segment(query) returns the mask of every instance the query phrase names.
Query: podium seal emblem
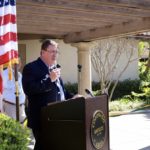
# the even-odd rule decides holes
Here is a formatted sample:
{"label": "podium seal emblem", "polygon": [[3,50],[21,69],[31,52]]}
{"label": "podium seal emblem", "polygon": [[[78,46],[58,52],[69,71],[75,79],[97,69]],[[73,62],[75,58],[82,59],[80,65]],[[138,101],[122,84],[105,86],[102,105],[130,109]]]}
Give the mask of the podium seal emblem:
{"label": "podium seal emblem", "polygon": [[105,117],[102,111],[98,110],[96,110],[93,114],[93,116],[91,124],[91,140],[93,145],[96,150],[98,150],[102,148],[104,144],[105,138],[106,126]]}

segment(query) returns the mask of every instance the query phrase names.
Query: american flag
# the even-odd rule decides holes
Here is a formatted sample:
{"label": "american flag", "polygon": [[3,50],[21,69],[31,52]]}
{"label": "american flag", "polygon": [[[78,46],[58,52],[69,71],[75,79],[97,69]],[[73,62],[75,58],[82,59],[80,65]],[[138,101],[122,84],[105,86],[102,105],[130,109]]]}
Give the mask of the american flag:
{"label": "american flag", "polygon": [[[2,68],[3,65],[10,67],[11,67],[12,64],[17,63],[18,63],[18,48],[17,33],[16,16],[16,1],[14,0],[0,0],[0,67]],[[0,79],[0,91],[2,94],[2,82]]]}

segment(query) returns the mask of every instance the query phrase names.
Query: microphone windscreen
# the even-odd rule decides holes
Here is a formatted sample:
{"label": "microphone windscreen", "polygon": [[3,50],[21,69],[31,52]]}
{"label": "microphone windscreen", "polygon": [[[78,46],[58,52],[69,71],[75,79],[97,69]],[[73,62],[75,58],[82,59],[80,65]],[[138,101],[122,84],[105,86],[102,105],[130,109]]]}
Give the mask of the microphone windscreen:
{"label": "microphone windscreen", "polygon": [[94,96],[90,90],[86,89],[85,88],[85,92],[92,97],[94,97]]}
{"label": "microphone windscreen", "polygon": [[90,91],[87,89],[85,89],[85,92],[88,94],[90,94]]}
{"label": "microphone windscreen", "polygon": [[50,72],[55,69],[57,68],[61,68],[62,67],[58,64],[56,65],[54,65],[50,68],[49,69]]}
{"label": "microphone windscreen", "polygon": [[57,63],[56,68],[60,68],[62,67],[58,64]]}

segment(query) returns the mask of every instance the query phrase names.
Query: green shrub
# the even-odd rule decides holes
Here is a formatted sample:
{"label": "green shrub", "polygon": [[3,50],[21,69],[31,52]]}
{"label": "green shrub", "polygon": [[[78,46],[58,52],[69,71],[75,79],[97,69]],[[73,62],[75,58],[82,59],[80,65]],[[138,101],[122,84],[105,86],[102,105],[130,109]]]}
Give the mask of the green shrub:
{"label": "green shrub", "polygon": [[25,150],[29,149],[27,147],[30,141],[29,142],[30,133],[28,128],[27,127],[23,127],[20,123],[9,117],[3,114],[0,114],[0,150]]}
{"label": "green shrub", "polygon": [[[139,85],[140,87],[140,80],[134,79],[136,80],[133,80],[127,79],[123,81],[119,81],[113,95],[112,100],[113,100],[123,97],[125,95],[130,95],[131,93],[131,91],[138,92],[140,92]],[[71,83],[69,82],[65,84],[65,89],[67,89],[67,91],[68,91],[75,94],[78,92],[78,84],[76,83]],[[100,82],[97,82],[93,81],[92,84],[92,90],[95,96],[96,96],[100,95]],[[112,89],[113,84],[113,82],[112,85],[109,90],[109,94],[111,89]]]}
{"label": "green shrub", "polygon": [[123,97],[123,98],[118,100],[112,101],[109,103],[109,110],[110,112],[117,111],[127,111],[136,109],[140,107],[144,106],[144,102],[140,100],[134,100],[134,101],[129,98]]}
{"label": "green shrub", "polygon": [[[140,80],[136,80],[138,79],[134,80],[127,79],[123,81],[119,81],[117,85],[113,94],[112,100],[115,100],[120,98],[124,96],[125,95],[130,95],[131,93],[131,91],[140,92],[140,88],[139,90],[140,84]],[[93,92],[95,96],[96,96],[100,95],[101,91],[100,93],[100,82],[92,82],[92,90],[95,92]],[[109,94],[114,84],[113,82],[109,90]]]}
{"label": "green shrub", "polygon": [[92,90],[95,91],[100,90],[100,82],[97,82],[93,81],[92,84]]}
{"label": "green shrub", "polygon": [[77,94],[78,90],[78,84],[76,83],[72,83],[68,82],[64,84],[65,89],[69,92],[75,94]]}
{"label": "green shrub", "polygon": [[140,80],[136,80],[138,79],[134,80],[127,79],[123,81],[119,81],[113,94],[112,100],[118,99],[121,98],[126,95],[130,95],[132,91],[136,92],[140,92],[139,85],[140,87]]}
{"label": "green shrub", "polygon": [[[68,82],[64,84],[66,90],[70,92],[70,93],[77,94],[78,92],[78,84],[76,83],[72,83]],[[95,91],[99,90],[100,88],[100,83],[98,82],[93,81],[92,84],[92,90]]]}

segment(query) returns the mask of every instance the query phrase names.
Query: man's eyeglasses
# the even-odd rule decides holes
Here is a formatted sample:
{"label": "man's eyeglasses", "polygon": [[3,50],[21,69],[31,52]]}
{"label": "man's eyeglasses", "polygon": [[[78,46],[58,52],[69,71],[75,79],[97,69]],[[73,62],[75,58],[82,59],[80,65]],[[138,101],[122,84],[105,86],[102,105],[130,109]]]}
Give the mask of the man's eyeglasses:
{"label": "man's eyeglasses", "polygon": [[60,54],[60,52],[58,51],[47,51],[49,50],[45,51],[51,54]]}

